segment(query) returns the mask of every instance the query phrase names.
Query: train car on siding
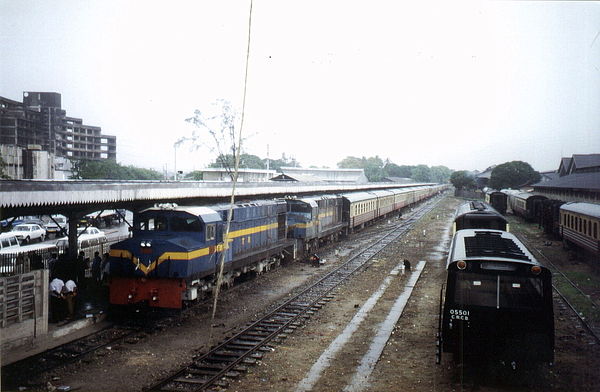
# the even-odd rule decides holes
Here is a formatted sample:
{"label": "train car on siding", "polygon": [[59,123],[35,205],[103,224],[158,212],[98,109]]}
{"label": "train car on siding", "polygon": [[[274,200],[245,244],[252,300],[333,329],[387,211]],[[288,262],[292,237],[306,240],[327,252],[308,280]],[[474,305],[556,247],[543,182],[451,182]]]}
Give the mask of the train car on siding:
{"label": "train car on siding", "polygon": [[540,264],[519,240],[510,233],[493,230],[468,230],[459,230],[453,238],[447,261],[447,278],[442,302],[438,337],[438,364],[443,352],[452,353],[457,363],[469,362],[478,365],[485,362],[509,364],[513,367],[538,363],[551,363],[554,359],[554,326],[551,272]]}
{"label": "train car on siding", "polygon": [[521,192],[519,193],[509,194],[509,204],[514,214],[522,217],[529,221],[534,221],[541,218],[541,201],[548,198],[544,196],[526,192]]}
{"label": "train car on siding", "polygon": [[597,257],[600,255],[600,205],[596,204],[580,202],[571,202],[560,205],[559,230],[564,242],[567,246],[571,245],[575,245],[591,253]]}
{"label": "train car on siding", "polygon": [[488,190],[485,194],[485,202],[489,204],[501,214],[505,216],[508,204],[508,196],[505,192],[492,190]]}

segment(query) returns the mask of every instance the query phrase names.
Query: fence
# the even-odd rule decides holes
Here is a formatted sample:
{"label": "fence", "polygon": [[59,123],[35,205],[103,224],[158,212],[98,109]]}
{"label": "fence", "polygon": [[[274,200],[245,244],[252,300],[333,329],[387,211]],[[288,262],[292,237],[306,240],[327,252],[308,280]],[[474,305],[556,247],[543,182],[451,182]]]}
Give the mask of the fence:
{"label": "fence", "polygon": [[[40,269],[48,269],[50,260],[56,255],[59,258],[66,256],[68,247],[64,244],[59,246],[51,245],[43,248],[31,250],[19,250],[13,253],[8,253],[0,254],[0,277],[13,276]],[[111,245],[128,237],[126,236],[121,236],[109,240],[105,242],[84,240],[80,245],[79,250],[84,252],[84,258],[92,259],[96,251],[101,254],[108,253]]]}

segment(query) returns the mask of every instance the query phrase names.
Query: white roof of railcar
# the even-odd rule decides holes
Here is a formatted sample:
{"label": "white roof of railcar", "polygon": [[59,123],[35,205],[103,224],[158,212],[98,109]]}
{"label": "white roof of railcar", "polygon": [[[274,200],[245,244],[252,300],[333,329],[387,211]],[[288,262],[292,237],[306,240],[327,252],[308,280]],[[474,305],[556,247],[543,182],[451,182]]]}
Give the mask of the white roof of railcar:
{"label": "white roof of railcar", "polygon": [[394,193],[390,191],[392,190],[373,190],[368,192],[377,195],[375,196],[381,197],[392,196],[393,194]]}
{"label": "white roof of railcar", "polygon": [[[499,230],[481,229],[465,229],[457,231],[454,237],[447,262],[448,265],[460,260],[493,260],[540,265],[536,259],[529,251],[513,234]],[[471,255],[467,255],[467,247],[465,240],[471,237],[484,236],[487,234],[492,235],[494,240],[498,239],[507,240],[510,242],[502,241],[500,243],[497,241],[489,241],[488,246],[484,249],[477,248],[476,254]],[[507,246],[511,242],[518,247],[519,252],[511,252]],[[492,247],[497,245],[497,249]]]}
{"label": "white roof of railcar", "polygon": [[559,209],[563,210],[577,213],[582,214],[596,218],[600,218],[600,204],[596,204],[581,202],[570,202],[562,205]]}
{"label": "white roof of railcar", "polygon": [[377,196],[372,193],[366,192],[354,192],[350,193],[345,193],[340,195],[345,198],[351,202],[358,202],[372,199],[376,199]]}

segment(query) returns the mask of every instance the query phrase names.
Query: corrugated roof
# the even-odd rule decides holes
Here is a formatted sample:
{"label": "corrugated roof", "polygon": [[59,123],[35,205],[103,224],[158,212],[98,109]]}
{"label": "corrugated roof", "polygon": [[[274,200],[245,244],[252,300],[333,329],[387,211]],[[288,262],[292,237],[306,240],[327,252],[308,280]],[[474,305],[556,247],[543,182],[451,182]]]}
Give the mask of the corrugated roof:
{"label": "corrugated roof", "polygon": [[534,189],[539,188],[570,188],[590,190],[600,191],[600,172],[594,172],[590,173],[576,173],[560,177],[553,180],[541,182],[533,185]]}
{"label": "corrugated roof", "polygon": [[587,155],[579,154],[573,154],[573,163],[576,169],[582,169],[592,167],[600,167],[600,154],[585,154]]}

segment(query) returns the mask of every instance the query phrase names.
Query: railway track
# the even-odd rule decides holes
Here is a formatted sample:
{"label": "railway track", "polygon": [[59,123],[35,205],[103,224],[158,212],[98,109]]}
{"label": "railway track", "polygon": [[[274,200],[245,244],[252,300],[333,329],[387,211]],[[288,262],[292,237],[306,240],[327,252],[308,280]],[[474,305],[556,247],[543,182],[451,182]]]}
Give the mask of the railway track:
{"label": "railway track", "polygon": [[[566,307],[574,313],[576,319],[590,334],[594,339],[596,344],[600,344],[600,325],[588,321],[584,315],[591,312],[600,313],[600,307],[589,295],[584,292],[570,279],[537,247],[523,234],[518,234],[514,233],[530,250],[534,250],[536,254],[540,256],[542,260],[539,260],[553,273],[553,288],[558,297],[565,303]],[[571,289],[568,296],[559,287],[567,287]],[[586,308],[585,312],[581,311],[582,306]],[[575,301],[579,305],[574,305]],[[581,308],[578,311],[577,307]]]}
{"label": "railway track", "polygon": [[326,274],[314,283],[277,307],[265,316],[249,325],[241,331],[214,347],[209,352],[194,358],[188,365],[145,390],[152,391],[202,391],[213,386],[223,388],[228,386],[230,379],[235,379],[251,365],[262,359],[264,351],[271,351],[272,346],[283,339],[301,325],[303,321],[333,298],[332,291],[357,271],[366,266],[371,259],[388,245],[406,233],[422,216],[433,208],[442,199],[438,198],[423,205],[409,217],[364,250],[350,258],[344,263]]}

